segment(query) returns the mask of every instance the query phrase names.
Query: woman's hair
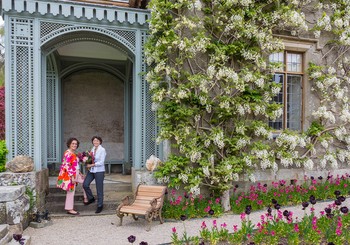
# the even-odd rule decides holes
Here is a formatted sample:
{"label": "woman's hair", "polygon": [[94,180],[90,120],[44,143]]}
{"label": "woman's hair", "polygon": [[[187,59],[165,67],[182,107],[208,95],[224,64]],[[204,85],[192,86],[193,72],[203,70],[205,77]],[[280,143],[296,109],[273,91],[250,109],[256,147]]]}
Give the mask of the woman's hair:
{"label": "woman's hair", "polygon": [[94,139],[98,139],[100,142],[101,145],[102,143],[102,138],[98,136],[93,136],[91,140],[93,142]]}
{"label": "woman's hair", "polygon": [[80,143],[79,140],[73,137],[72,137],[68,139],[67,143],[67,147],[69,148],[71,144],[74,140],[77,141],[77,148],[78,148]]}

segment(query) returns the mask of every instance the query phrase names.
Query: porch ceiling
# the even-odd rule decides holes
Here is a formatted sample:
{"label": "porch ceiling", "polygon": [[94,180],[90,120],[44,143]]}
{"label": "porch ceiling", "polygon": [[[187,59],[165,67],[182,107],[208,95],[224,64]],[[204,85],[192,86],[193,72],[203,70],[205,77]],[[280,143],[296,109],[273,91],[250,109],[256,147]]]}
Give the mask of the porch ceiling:
{"label": "porch ceiling", "polygon": [[57,51],[60,56],[74,57],[91,58],[97,59],[112,60],[123,61],[127,60],[127,56],[125,54],[118,50],[105,44],[89,41],[82,41],[78,42],[74,42],[58,48]]}

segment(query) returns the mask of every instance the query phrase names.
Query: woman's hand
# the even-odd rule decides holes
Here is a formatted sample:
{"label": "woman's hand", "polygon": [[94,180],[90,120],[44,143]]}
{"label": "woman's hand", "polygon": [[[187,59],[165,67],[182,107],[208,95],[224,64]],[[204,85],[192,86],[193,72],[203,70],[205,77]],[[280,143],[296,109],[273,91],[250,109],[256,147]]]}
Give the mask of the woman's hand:
{"label": "woman's hand", "polygon": [[86,166],[89,168],[94,167],[96,165],[94,164],[87,164]]}

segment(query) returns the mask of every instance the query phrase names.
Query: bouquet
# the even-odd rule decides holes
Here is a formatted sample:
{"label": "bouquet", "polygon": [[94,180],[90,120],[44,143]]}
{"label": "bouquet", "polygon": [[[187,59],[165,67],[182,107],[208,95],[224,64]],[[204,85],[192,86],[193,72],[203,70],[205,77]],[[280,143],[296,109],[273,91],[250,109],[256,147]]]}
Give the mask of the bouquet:
{"label": "bouquet", "polygon": [[85,165],[94,163],[94,155],[92,151],[83,151],[85,152],[78,153],[78,157],[80,162],[84,163]]}

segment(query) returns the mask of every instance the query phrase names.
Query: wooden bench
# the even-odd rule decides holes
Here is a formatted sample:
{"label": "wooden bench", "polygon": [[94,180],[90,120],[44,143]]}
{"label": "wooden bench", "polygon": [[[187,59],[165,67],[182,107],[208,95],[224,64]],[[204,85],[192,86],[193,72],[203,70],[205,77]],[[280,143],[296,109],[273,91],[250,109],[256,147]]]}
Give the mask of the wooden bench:
{"label": "wooden bench", "polygon": [[151,228],[151,223],[153,219],[159,218],[161,224],[164,222],[161,215],[164,199],[167,187],[165,186],[153,186],[143,185],[139,184],[137,188],[134,200],[131,200],[129,196],[125,197],[120,204],[116,210],[117,215],[120,219],[119,225],[122,226],[122,220],[125,215],[132,214],[134,220],[138,220],[138,215],[144,216],[148,223],[146,229],[148,232]]}

